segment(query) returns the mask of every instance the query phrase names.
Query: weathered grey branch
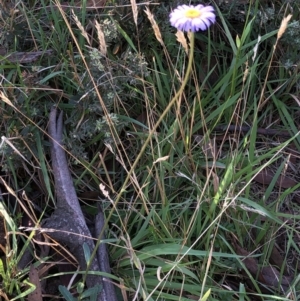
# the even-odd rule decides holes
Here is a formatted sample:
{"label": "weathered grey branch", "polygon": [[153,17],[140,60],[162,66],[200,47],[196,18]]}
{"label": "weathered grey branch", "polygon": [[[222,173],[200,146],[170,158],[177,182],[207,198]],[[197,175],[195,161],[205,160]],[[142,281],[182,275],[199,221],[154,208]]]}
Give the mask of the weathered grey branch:
{"label": "weathered grey branch", "polygon": [[[79,203],[68,166],[66,156],[62,144],[63,117],[61,112],[57,120],[57,110],[53,108],[50,114],[49,133],[51,140],[51,153],[52,165],[55,181],[55,188],[57,200],[57,206],[51,218],[47,219],[43,225],[44,228],[50,228],[56,230],[47,234],[60,243],[66,245],[76,258],[82,270],[86,270],[87,266],[83,249],[83,244],[87,244],[90,249],[91,254],[95,247],[90,231],[87,226]],[[94,287],[99,284],[104,287],[97,300],[101,301],[117,301],[114,288],[111,282],[105,281],[100,276],[87,275],[86,282],[88,287]],[[107,253],[106,246],[101,243],[97,256],[99,258],[94,258],[89,271],[102,271],[110,274],[109,259]],[[100,219],[100,222],[96,222],[97,233],[101,233],[104,222],[103,212],[99,212],[97,219]]]}
{"label": "weathered grey branch", "polygon": [[[105,272],[111,274],[111,270],[110,267],[108,254],[106,244],[102,242],[101,243],[97,251],[97,255],[98,261],[100,265],[100,270]],[[117,298],[115,288],[113,284],[110,279],[104,277],[103,280],[103,294],[105,294],[104,299],[106,299],[112,301],[117,301]],[[105,224],[104,216],[102,210],[98,206],[99,212],[96,217],[95,224],[95,229],[96,237],[98,237],[102,231],[103,235],[101,239],[101,240],[105,239],[103,228]]]}

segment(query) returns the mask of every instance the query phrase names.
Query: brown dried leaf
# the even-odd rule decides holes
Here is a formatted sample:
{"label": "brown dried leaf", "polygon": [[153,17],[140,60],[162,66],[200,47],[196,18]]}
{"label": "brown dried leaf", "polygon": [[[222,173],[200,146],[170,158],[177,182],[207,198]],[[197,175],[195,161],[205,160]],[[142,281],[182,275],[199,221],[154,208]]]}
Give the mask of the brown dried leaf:
{"label": "brown dried leaf", "polygon": [[[270,255],[269,261],[280,269],[284,266],[284,259],[280,253],[275,245],[274,245],[272,249],[272,251]],[[287,270],[285,265],[284,272],[286,274],[287,274]]]}
{"label": "brown dried leaf", "polygon": [[246,267],[248,269],[252,276],[256,277],[258,270],[258,264],[256,259],[251,257],[246,257],[251,253],[248,252],[242,248],[236,243],[234,243],[234,247],[235,251],[238,255],[244,256],[247,258],[245,258],[242,260]]}
{"label": "brown dried leaf", "polygon": [[[264,185],[269,185],[272,181],[274,178],[274,173],[267,168],[265,168],[257,174],[254,178],[254,180]],[[283,188],[289,188],[294,186],[298,183],[293,179],[289,178],[284,175],[280,175],[277,180],[276,182],[276,186]]]}
{"label": "brown dried leaf", "polygon": [[280,284],[280,286],[281,290],[285,292],[289,287],[292,282],[292,277],[288,277],[283,275],[282,278],[278,270],[274,267],[270,266],[265,266],[267,267],[263,267],[260,272],[264,280],[263,283],[270,287],[274,288],[278,288]]}
{"label": "brown dried leaf", "polygon": [[[256,259],[249,257],[242,260],[246,267],[249,271],[253,277],[257,278],[259,282],[273,288],[278,288],[280,283],[281,290],[285,292],[289,287],[292,281],[292,277],[283,276],[281,277],[279,272],[275,267],[269,266],[263,267],[259,272],[259,269],[258,264]],[[250,252],[248,252],[242,248],[235,242],[233,242],[233,245],[235,250],[238,255],[244,256],[248,256]]]}

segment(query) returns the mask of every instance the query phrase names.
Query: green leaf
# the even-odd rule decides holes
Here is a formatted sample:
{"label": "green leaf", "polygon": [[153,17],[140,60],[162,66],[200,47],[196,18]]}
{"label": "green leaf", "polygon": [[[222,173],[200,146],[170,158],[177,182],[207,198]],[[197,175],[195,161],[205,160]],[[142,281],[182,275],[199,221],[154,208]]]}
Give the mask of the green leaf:
{"label": "green leaf", "polygon": [[75,299],[65,286],[61,286],[61,285],[58,287],[60,292],[64,298],[65,300],[70,301],[76,301],[76,297]]}
{"label": "green leaf", "polygon": [[83,291],[84,289],[84,283],[83,282],[79,282],[77,285],[77,291],[80,295]]}
{"label": "green leaf", "polygon": [[4,267],[2,259],[0,257],[0,274],[2,278],[6,278],[5,270]]}
{"label": "green leaf", "polygon": [[97,299],[98,294],[102,291],[102,286],[100,285],[95,285],[97,286],[87,289],[81,296],[82,300],[84,298],[89,298],[90,301],[96,301]]}
{"label": "green leaf", "polygon": [[211,289],[208,289],[208,290],[201,299],[200,301],[206,301],[210,295],[211,291]]}
{"label": "green leaf", "polygon": [[257,203],[250,200],[246,198],[242,197],[238,197],[237,200],[239,200],[244,203],[248,205],[249,206],[253,207],[253,210],[263,216],[266,216],[278,223],[280,226],[282,223],[283,222],[279,219],[269,211],[265,208]]}
{"label": "green leaf", "polygon": [[18,293],[17,297],[11,299],[9,300],[14,301],[20,299],[21,299],[27,296],[31,293],[35,291],[36,287],[35,285],[31,283],[26,280],[25,279],[24,284],[25,284],[29,286],[30,287],[26,290],[22,292],[19,291],[17,287],[16,288],[18,292]]}
{"label": "green leaf", "polygon": [[[194,256],[202,258],[208,256],[209,251],[205,250],[195,250],[189,247],[180,245],[181,244],[175,244],[172,243],[168,244],[160,244],[156,245],[148,246],[139,251],[138,258],[141,261],[154,256],[158,257],[163,255]],[[244,256],[239,256],[235,254],[226,253],[222,252],[212,252],[212,257],[219,258],[244,258]],[[126,265],[128,260],[127,259],[120,263],[120,267]],[[274,219],[278,220],[275,216]]]}
{"label": "green leaf", "polygon": [[91,258],[91,254],[89,246],[85,243],[83,245],[84,254],[87,265],[89,263]]}
{"label": "green leaf", "polygon": [[118,30],[122,35],[128,43],[133,50],[137,53],[138,53],[138,52],[135,46],[134,47],[134,43],[125,31],[121,28],[119,24],[116,23],[116,24]]}

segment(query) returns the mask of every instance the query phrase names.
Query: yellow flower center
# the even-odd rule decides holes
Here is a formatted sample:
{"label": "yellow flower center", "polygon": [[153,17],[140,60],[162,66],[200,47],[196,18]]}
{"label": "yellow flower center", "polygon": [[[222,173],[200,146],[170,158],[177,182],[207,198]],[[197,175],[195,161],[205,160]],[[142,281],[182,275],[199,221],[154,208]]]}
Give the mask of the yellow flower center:
{"label": "yellow flower center", "polygon": [[185,17],[195,19],[193,18],[197,18],[200,17],[201,13],[199,10],[192,8],[188,9],[185,13]]}

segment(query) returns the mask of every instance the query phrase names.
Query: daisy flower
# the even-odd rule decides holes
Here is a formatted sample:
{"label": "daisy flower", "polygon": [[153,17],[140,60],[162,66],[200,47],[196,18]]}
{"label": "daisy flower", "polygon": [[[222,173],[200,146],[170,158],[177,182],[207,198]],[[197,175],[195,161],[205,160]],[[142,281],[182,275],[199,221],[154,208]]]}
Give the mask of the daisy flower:
{"label": "daisy flower", "polygon": [[216,17],[214,12],[214,8],[211,6],[205,6],[200,4],[195,6],[193,5],[182,5],[177,7],[170,15],[170,24],[179,30],[184,31],[197,32],[199,29],[203,31],[207,29],[211,24],[215,22]]}

